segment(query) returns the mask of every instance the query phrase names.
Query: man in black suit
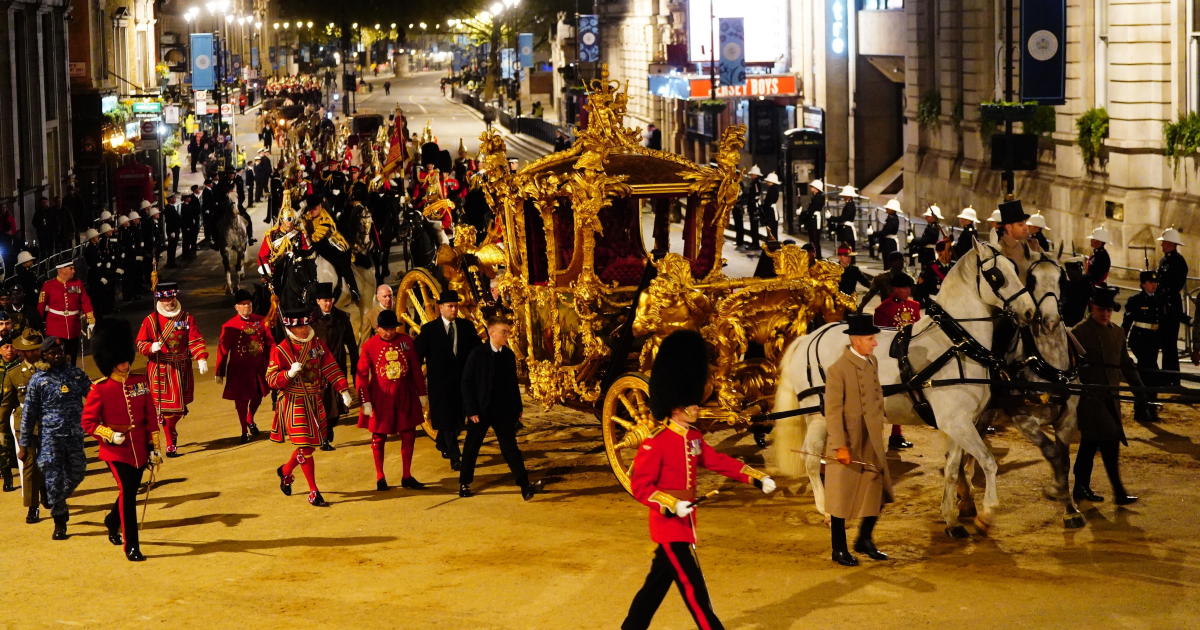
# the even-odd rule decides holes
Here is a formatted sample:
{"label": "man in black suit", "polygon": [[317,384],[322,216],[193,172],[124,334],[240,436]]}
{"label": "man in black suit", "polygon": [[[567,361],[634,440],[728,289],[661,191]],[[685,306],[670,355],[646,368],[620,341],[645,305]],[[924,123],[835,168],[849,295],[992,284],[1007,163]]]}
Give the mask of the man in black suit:
{"label": "man in black suit", "polygon": [[197,241],[200,233],[202,211],[201,196],[202,187],[193,184],[190,194],[185,195],[181,211],[182,255],[182,259],[189,262],[195,258],[197,249]]}
{"label": "man in black suit", "polygon": [[460,477],[459,497],[470,497],[473,493],[470,488],[479,451],[489,427],[494,431],[502,454],[520,488],[523,499],[528,501],[541,488],[541,482],[530,483],[524,461],[516,441],[517,426],[523,414],[523,405],[518,384],[515,355],[507,346],[512,332],[511,313],[501,307],[487,316],[488,341],[470,353],[463,370],[462,389],[463,411],[468,421]]}
{"label": "man in black suit", "polygon": [[[315,299],[317,305],[312,314],[310,321],[316,336],[326,344],[333,356],[334,360],[348,380],[358,362],[358,348],[350,318],[346,312],[334,307],[333,283],[319,283],[316,288]],[[322,451],[332,451],[333,428],[339,418],[348,411],[342,401],[340,393],[328,382],[322,395],[327,415],[327,430],[320,447]]]}
{"label": "man in black suit", "polygon": [[438,301],[439,317],[423,325],[415,340],[415,349],[426,367],[427,390],[429,401],[429,417],[433,426],[437,431],[437,446],[443,457],[449,459],[452,470],[460,470],[461,456],[458,438],[462,431],[465,415],[462,403],[462,374],[467,358],[482,342],[470,321],[458,318],[459,296],[454,290],[447,290],[442,293]]}

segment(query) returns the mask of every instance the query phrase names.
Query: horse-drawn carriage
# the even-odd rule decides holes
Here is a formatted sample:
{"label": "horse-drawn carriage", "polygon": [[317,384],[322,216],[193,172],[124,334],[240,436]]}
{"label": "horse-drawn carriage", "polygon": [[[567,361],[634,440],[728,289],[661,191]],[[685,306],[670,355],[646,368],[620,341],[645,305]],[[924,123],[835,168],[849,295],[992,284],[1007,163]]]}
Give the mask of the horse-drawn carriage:
{"label": "horse-drawn carriage", "polygon": [[[723,274],[724,227],[739,191],[739,159],[746,128],[734,125],[721,135],[715,166],[698,165],[679,156],[639,146],[639,131],[622,126],[627,100],[614,81],[592,81],[588,122],[572,148],[537,159],[515,173],[510,170],[503,140],[493,131],[481,136],[486,195],[497,219],[478,246],[472,226],[455,226],[455,245],[440,247],[434,272],[417,268],[402,279],[396,305],[402,320],[413,330],[436,317],[436,297],[443,288],[455,289],[464,299],[459,312],[483,330],[482,306],[499,301],[515,311],[514,343],[533,400],[597,412],[601,420],[606,452],[615,474],[626,488],[633,455],[658,424],[647,406],[648,376],[659,342],[680,327],[699,331],[709,344],[713,363],[702,423],[749,426],[751,417],[770,409],[777,376],[777,360],[788,343],[804,333],[812,319],[837,320],[854,303],[836,289],[840,270],[827,262],[809,261],[807,253],[792,244],[772,253],[776,277],[732,279]],[[673,214],[682,218],[682,229],[670,222]]]}

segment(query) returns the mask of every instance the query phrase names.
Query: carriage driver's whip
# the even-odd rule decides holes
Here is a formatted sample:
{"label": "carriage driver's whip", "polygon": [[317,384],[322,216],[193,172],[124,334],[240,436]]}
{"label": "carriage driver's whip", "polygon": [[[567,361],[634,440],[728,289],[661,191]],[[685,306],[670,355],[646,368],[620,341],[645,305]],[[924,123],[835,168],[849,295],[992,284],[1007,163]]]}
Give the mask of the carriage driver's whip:
{"label": "carriage driver's whip", "polygon": [[[878,466],[872,463],[858,460],[851,460],[850,464],[842,464],[844,465],[857,464],[863,466],[869,470],[879,472],[880,470]],[[791,449],[792,452],[817,457],[826,462],[831,461],[838,463],[843,463],[835,459],[829,459],[824,456],[798,449]]]}

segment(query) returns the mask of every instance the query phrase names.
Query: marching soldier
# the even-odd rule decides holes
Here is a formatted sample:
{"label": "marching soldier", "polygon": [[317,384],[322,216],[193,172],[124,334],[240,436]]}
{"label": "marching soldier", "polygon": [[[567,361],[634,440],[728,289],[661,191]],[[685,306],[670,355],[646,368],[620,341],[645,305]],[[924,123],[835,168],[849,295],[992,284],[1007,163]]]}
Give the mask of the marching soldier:
{"label": "marching soldier", "polygon": [[953,260],[957,260],[970,251],[974,246],[975,241],[979,238],[976,225],[978,222],[977,213],[973,207],[968,206],[961,211],[957,218],[962,229],[953,247]]}
{"label": "marching soldier", "polygon": [[197,243],[200,231],[203,211],[200,196],[201,186],[193,185],[189,194],[184,195],[183,203],[180,208],[182,241],[181,250],[181,257],[183,261],[189,262],[195,258],[197,249]]}
{"label": "marching soldier", "polygon": [[136,339],[138,352],[148,358],[148,371],[151,395],[157,408],[165,436],[167,457],[179,457],[177,425],[187,412],[187,406],[193,401],[194,387],[191,362],[195,359],[200,375],[207,374],[208,370],[205,341],[193,316],[182,309],[178,298],[179,290],[176,282],[161,282],[155,289],[156,310],[144,318]]}
{"label": "marching soldier", "polygon": [[82,282],[75,278],[75,267],[73,259],[59,264],[56,268],[56,277],[46,281],[42,286],[37,305],[37,313],[45,323],[45,334],[60,339],[71,365],[75,365],[79,356],[82,336],[85,329],[89,335],[95,322],[92,304]]}
{"label": "marching soldier", "polygon": [[132,331],[124,320],[107,319],[100,322],[93,347],[93,354],[97,367],[105,376],[96,382],[87,396],[81,419],[84,431],[96,438],[99,445],[99,459],[106,463],[117,485],[118,496],[104,520],[110,544],[122,546],[128,561],[143,561],[145,557],[140,550],[136,512],[136,497],[146,467],[158,465],[162,462],[159,430],[156,411],[145,376],[131,373],[132,364],[136,356]]}
{"label": "marching soldier", "polygon": [[1105,227],[1102,225],[1094,229],[1090,237],[1090,244],[1093,249],[1092,255],[1088,257],[1085,263],[1085,272],[1088,279],[1094,287],[1105,285],[1111,266],[1111,262],[1109,254],[1105,248],[1106,244],[1111,241],[1111,235]]}
{"label": "marching soldier", "polygon": [[[311,325],[320,340],[324,342],[331,352],[335,361],[347,378],[358,364],[358,347],[350,317],[346,312],[334,307],[333,283],[318,283],[315,296],[316,305],[311,318]],[[328,382],[323,389],[323,398],[327,412],[327,430],[320,448],[324,451],[333,451],[333,428],[339,418],[348,410],[344,408],[336,390]]]}
{"label": "marching soldier", "polygon": [[383,491],[388,489],[383,463],[385,447],[388,435],[400,435],[403,474],[400,486],[411,489],[421,489],[425,486],[411,475],[411,465],[417,428],[423,421],[423,408],[427,402],[425,382],[420,369],[420,361],[412,338],[397,330],[399,322],[394,310],[385,310],[380,313],[376,322],[376,334],[363,343],[357,366],[356,384],[362,404],[357,426],[371,431],[371,445],[375,465],[377,490]]}
{"label": "marching soldier", "polygon": [[845,524],[847,519],[858,518],[862,520],[854,550],[876,560],[885,560],[888,556],[877,549],[873,541],[873,529],[884,504],[893,500],[890,475],[883,446],[882,429],[886,421],[883,396],[878,374],[878,364],[872,353],[877,345],[876,336],[879,331],[865,314],[849,314],[847,318],[849,325],[846,331],[850,341],[841,358],[829,368],[826,381],[824,413],[828,429],[826,460],[827,511],[831,518],[832,561],[844,566],[855,566],[859,563],[847,547]]}
{"label": "marching soldier", "polygon": [[[1161,385],[1158,362],[1161,341],[1159,330],[1166,317],[1166,305],[1162,294],[1158,292],[1159,282],[1155,271],[1141,271],[1139,279],[1142,291],[1129,298],[1126,304],[1127,310],[1122,322],[1122,326],[1128,338],[1128,345],[1136,360],[1138,370],[1144,383],[1149,386]],[[1147,403],[1135,406],[1135,420],[1139,422],[1158,422],[1157,411],[1153,404],[1157,394],[1151,393],[1147,397]]]}
{"label": "marching soldier", "polygon": [[235,315],[223,324],[219,338],[215,372],[216,383],[223,384],[223,398],[234,402],[241,430],[241,443],[247,443],[260,432],[254,421],[254,416],[263,398],[269,391],[265,376],[270,352],[275,344],[269,328],[264,322],[263,316],[253,313],[253,297],[247,290],[239,289],[235,295]]}
{"label": "marching soldier", "polygon": [[[16,439],[14,434],[8,427],[0,422],[0,475],[3,481],[3,492],[11,492],[15,490],[13,473],[13,469],[19,467],[16,449]],[[0,336],[0,384],[9,370],[17,369],[20,363],[20,359],[13,345],[15,335],[11,331]],[[7,317],[7,314],[0,313],[0,317]]]}
{"label": "marching soldier", "polygon": [[[20,444],[22,423],[22,413],[28,384],[34,374],[42,369],[41,345],[44,340],[42,334],[32,329],[26,329],[12,345],[21,357],[20,365],[6,371],[0,395],[0,419],[4,424],[4,430],[11,433],[16,444]],[[18,466],[21,476],[22,497],[23,505],[27,508],[26,523],[34,524],[40,521],[40,507],[45,494],[43,477],[37,463],[39,436],[34,433],[29,440],[30,445],[23,454],[18,450]]]}
{"label": "marching soldier", "polygon": [[1167,228],[1157,240],[1161,243],[1163,255],[1158,268],[1157,275],[1164,304],[1164,317],[1159,329],[1162,351],[1162,369],[1168,373],[1162,375],[1161,385],[1177,386],[1180,380],[1178,375],[1169,372],[1179,372],[1178,346],[1179,325],[1190,322],[1183,308],[1182,294],[1186,289],[1188,266],[1184,258],[1177,250],[1183,243],[1180,233],[1174,228]]}
{"label": "marching soldier", "polygon": [[446,290],[438,298],[439,317],[423,325],[415,341],[416,351],[425,363],[430,420],[437,433],[437,446],[443,457],[449,459],[452,471],[461,468],[461,454],[459,440],[464,424],[461,389],[462,372],[467,358],[481,342],[473,323],[458,317],[460,298],[456,291]]}
{"label": "marching soldier", "polygon": [[680,330],[668,336],[661,344],[651,372],[649,407],[655,418],[665,420],[662,428],[645,440],[635,456],[630,477],[633,497],[648,507],[650,537],[657,547],[647,578],[633,600],[622,626],[623,630],[647,629],[672,582],[676,585],[694,620],[700,628],[723,628],[714,611],[695,551],[696,537],[697,468],[703,467],[739,482],[752,483],[768,494],[775,489],[775,482],[766,474],[712,448],[693,425],[698,419],[708,374],[709,357],[702,337],[694,331]]}
{"label": "marching soldier", "polygon": [[310,326],[309,311],[292,311],[284,314],[281,319],[286,335],[272,351],[266,374],[268,386],[280,392],[270,439],[276,443],[290,442],[295,448],[289,460],[277,469],[280,490],[284,495],[291,496],[294,470],[299,465],[309,486],[308,502],[315,507],[328,506],[318,488],[315,477],[314,451],[325,433],[326,412],[320,396],[324,383],[332,382],[348,408],[353,402],[348,382],[333,359],[332,354]]}
{"label": "marching soldier", "polygon": [[28,384],[22,412],[18,456],[24,458],[26,449],[37,447],[36,463],[44,478],[44,502],[50,509],[55,524],[51,539],[64,541],[67,537],[68,506],[66,501],[84,478],[86,467],[81,420],[84,399],[92,384],[82,369],[68,364],[62,341],[52,336],[46,338],[41,345],[42,356],[48,367],[34,374]]}

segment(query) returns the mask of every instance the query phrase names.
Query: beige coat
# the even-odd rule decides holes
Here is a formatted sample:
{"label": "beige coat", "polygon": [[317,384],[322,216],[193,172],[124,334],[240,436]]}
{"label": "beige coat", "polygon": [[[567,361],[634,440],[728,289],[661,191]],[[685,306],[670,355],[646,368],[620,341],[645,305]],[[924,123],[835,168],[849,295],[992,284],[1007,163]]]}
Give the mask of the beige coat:
{"label": "beige coat", "polygon": [[[831,516],[846,519],[879,516],[883,503],[892,501],[891,481],[884,449],[883,426],[886,421],[882,391],[878,376],[878,366],[875,357],[859,358],[848,346],[842,357],[828,369],[825,393],[825,416],[828,430],[826,461],[826,510]],[[864,462],[872,465],[853,464],[845,465],[836,462],[836,452],[839,447],[847,447],[853,460]]]}

